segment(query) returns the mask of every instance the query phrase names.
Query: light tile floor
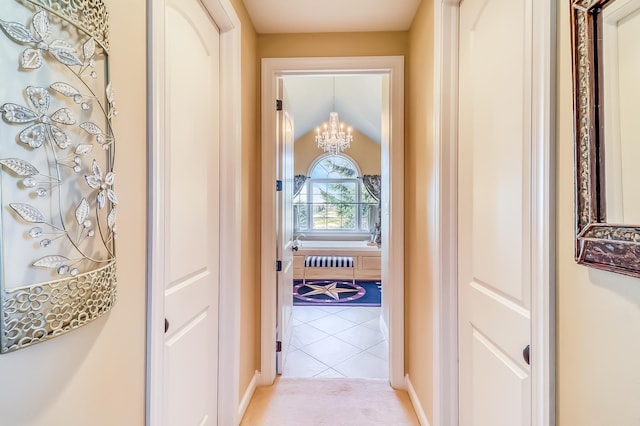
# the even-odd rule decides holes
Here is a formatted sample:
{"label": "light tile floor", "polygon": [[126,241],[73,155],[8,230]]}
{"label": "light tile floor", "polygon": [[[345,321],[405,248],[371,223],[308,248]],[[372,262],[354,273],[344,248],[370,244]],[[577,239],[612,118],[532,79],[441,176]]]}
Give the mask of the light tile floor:
{"label": "light tile floor", "polygon": [[325,306],[319,307],[293,306],[293,328],[290,346],[285,356],[283,376],[292,377],[353,378],[388,378],[388,345],[380,329],[380,317],[381,309],[377,307],[343,307]]}

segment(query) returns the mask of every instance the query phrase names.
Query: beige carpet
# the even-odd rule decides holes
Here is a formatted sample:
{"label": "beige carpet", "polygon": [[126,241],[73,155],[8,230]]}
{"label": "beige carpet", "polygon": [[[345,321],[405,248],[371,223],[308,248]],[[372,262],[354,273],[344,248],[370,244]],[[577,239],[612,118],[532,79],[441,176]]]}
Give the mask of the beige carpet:
{"label": "beige carpet", "polygon": [[360,379],[284,378],[277,379],[273,386],[257,388],[240,426],[353,426],[386,425],[400,426],[409,425],[420,425],[406,392],[392,389],[386,380]]}

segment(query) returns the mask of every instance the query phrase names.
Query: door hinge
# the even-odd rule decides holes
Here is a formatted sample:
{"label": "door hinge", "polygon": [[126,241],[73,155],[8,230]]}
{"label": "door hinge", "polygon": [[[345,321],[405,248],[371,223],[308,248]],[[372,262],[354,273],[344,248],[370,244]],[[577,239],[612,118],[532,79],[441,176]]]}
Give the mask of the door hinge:
{"label": "door hinge", "polygon": [[282,342],[280,341],[276,341],[276,352],[282,352]]}
{"label": "door hinge", "polygon": [[281,100],[276,100],[276,111],[282,111],[283,109],[283,101]]}
{"label": "door hinge", "polygon": [[276,263],[276,272],[278,272],[282,271],[282,262],[281,260],[277,260]]}
{"label": "door hinge", "polygon": [[283,181],[281,180],[276,180],[276,191],[279,192],[283,190]]}

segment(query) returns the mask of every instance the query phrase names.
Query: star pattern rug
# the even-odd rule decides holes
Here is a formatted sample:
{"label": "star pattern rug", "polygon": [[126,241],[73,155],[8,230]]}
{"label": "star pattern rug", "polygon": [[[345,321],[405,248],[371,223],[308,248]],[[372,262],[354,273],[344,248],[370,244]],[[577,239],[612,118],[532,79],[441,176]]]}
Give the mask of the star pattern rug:
{"label": "star pattern rug", "polygon": [[349,280],[307,280],[305,284],[300,280],[294,280],[293,297],[293,305],[299,306],[337,305],[344,306],[380,306],[381,302],[381,283],[378,281],[356,281],[355,284]]}

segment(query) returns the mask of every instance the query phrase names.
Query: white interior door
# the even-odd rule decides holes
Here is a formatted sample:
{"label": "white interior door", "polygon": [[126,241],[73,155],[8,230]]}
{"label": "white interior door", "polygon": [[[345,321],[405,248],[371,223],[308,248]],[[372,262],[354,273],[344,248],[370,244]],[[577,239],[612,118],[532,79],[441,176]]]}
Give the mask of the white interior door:
{"label": "white interior door", "polygon": [[282,81],[280,80],[280,91],[282,96],[278,98],[283,100],[283,111],[278,113],[278,142],[277,179],[282,182],[282,188],[276,201],[277,207],[277,248],[278,258],[281,262],[281,270],[277,274],[277,317],[276,321],[277,333],[277,338],[281,343],[281,351],[277,355],[277,374],[282,374],[286,355],[288,351],[291,330],[290,323],[292,315],[293,273],[293,253],[292,249],[293,235],[293,167],[294,155],[293,151],[294,137],[294,124],[292,114],[286,109],[287,101]]}
{"label": "white interior door", "polygon": [[531,211],[532,189],[531,167],[532,157],[532,0],[463,0],[460,5],[459,66],[459,210],[458,217],[459,366],[460,395],[459,418],[460,426],[514,426],[531,424],[531,370],[522,353],[531,342],[532,215]]}
{"label": "white interior door", "polygon": [[165,336],[164,355],[164,416],[166,425],[194,425],[217,424],[218,350],[219,238],[219,54],[219,30],[199,0],[167,0],[165,8],[165,156],[165,173],[163,185],[154,191],[164,191],[165,207],[165,315],[168,326]]}

